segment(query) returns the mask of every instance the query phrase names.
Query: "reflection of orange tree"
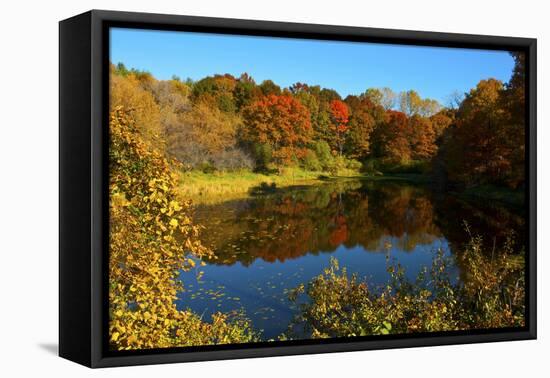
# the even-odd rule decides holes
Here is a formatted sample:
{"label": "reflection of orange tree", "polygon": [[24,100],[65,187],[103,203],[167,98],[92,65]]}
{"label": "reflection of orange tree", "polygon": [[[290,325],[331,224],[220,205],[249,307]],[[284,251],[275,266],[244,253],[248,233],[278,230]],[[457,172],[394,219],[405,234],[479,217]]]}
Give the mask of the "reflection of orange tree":
{"label": "reflection of orange tree", "polygon": [[441,233],[432,223],[433,209],[424,191],[386,183],[375,190],[362,190],[360,182],[355,182],[351,188],[341,187],[329,184],[316,187],[307,191],[291,190],[282,193],[257,198],[252,202],[236,202],[200,208],[198,220],[207,227],[203,239],[215,252],[218,258],[211,263],[232,264],[239,261],[247,265],[259,257],[267,261],[283,261],[289,258],[296,258],[308,253],[332,252],[339,244],[350,248],[359,245],[366,249],[377,251],[381,250],[382,238],[388,236],[397,238],[401,248],[411,250],[419,243],[429,243]]}
{"label": "reflection of orange tree", "polygon": [[413,186],[385,185],[382,190],[377,190],[372,192],[370,215],[376,219],[376,223],[383,229],[382,231],[385,235],[398,238],[398,247],[403,250],[411,252],[417,244],[428,244],[441,235],[439,228],[433,222],[434,210],[431,199],[428,197],[428,193],[422,189]]}
{"label": "reflection of orange tree", "polygon": [[330,244],[335,247],[347,241],[349,234],[345,216],[341,214],[337,214],[334,219],[334,225],[333,223],[334,228],[330,235],[329,240]]}

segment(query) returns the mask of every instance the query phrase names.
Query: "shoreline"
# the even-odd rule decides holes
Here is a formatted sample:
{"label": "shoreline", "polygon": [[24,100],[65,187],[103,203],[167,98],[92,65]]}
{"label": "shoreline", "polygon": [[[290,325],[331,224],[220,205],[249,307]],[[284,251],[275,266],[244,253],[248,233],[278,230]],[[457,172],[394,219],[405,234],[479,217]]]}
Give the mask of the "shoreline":
{"label": "shoreline", "polygon": [[216,204],[230,200],[246,199],[255,195],[275,193],[280,189],[295,187],[321,185],[329,183],[348,181],[393,181],[406,182],[412,184],[425,184],[429,183],[429,177],[417,174],[401,174],[371,175],[349,172],[345,175],[331,175],[326,172],[314,172],[291,168],[283,170],[283,174],[265,174],[248,171],[205,173],[198,171],[178,172],[179,182],[177,189],[178,195],[186,199],[191,199],[195,205],[205,205]]}
{"label": "shoreline", "polygon": [[[311,186],[344,181],[377,181],[400,182],[416,185],[429,185],[432,181],[428,175],[404,173],[400,174],[392,173],[377,175],[369,175],[350,172],[346,175],[331,175],[326,172],[314,172],[293,168],[287,168],[280,174],[267,174],[248,171],[205,173],[200,171],[178,172],[179,184],[176,190],[179,196],[186,199],[191,199],[195,205],[210,205],[232,200],[246,199],[258,195],[275,193],[281,189],[304,186]],[[524,205],[523,191],[491,186],[480,186],[463,190],[448,190],[447,193],[469,200],[484,200],[495,201],[509,206],[518,207]]]}

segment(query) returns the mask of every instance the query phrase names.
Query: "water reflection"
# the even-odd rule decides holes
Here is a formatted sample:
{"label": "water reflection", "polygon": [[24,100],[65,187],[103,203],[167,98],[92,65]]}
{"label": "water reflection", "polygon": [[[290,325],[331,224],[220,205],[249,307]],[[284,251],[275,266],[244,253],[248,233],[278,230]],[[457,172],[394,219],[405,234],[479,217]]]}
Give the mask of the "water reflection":
{"label": "water reflection", "polygon": [[[385,255],[386,250],[404,267],[412,279],[422,266],[429,265],[436,249],[441,248],[448,254],[457,253],[467,237],[461,223],[465,219],[478,234],[488,235],[486,243],[502,243],[509,230],[515,230],[519,244],[523,244],[524,217],[521,213],[493,204],[466,202],[452,196],[433,193],[425,187],[399,183],[383,182],[342,181],[315,186],[297,187],[238,201],[230,201],[216,205],[202,205],[197,208],[195,221],[206,227],[202,237],[204,243],[213,249],[218,257],[203,268],[205,276],[197,281],[193,275],[181,274],[186,290],[177,305],[181,308],[189,307],[199,314],[243,309],[256,327],[264,330],[265,338],[274,338],[285,330],[295,310],[286,298],[286,291],[317,276],[328,265],[330,256],[337,257],[349,270],[367,278],[374,284],[384,284],[387,277]],[[460,279],[459,267],[456,267],[456,279]]]}

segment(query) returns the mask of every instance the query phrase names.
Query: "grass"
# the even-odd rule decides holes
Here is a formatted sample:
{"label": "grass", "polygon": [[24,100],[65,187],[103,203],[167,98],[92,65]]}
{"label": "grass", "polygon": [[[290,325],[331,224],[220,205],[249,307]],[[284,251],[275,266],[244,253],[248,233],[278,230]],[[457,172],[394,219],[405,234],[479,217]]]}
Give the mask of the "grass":
{"label": "grass", "polygon": [[215,204],[226,201],[246,198],[255,193],[261,193],[267,188],[273,191],[277,188],[282,188],[300,185],[315,185],[332,181],[349,179],[358,180],[387,181],[404,181],[412,183],[424,183],[428,180],[425,175],[415,174],[391,174],[375,175],[363,174],[346,168],[336,175],[320,171],[308,171],[301,168],[287,167],[278,174],[272,174],[258,173],[246,170],[231,172],[221,172],[205,173],[201,171],[179,171],[179,184],[177,191],[181,198],[190,199],[196,204]]}
{"label": "grass", "polygon": [[308,171],[298,168],[284,168],[280,174],[269,174],[257,173],[245,170],[234,172],[224,172],[204,173],[200,171],[180,172],[180,184],[178,188],[178,192],[182,197],[192,199],[196,204],[205,203],[214,203],[234,199],[245,198],[249,196],[251,190],[266,184],[271,185],[275,184],[275,187],[285,187],[297,185],[314,185],[322,182],[321,176],[327,174],[322,172],[316,172]]}

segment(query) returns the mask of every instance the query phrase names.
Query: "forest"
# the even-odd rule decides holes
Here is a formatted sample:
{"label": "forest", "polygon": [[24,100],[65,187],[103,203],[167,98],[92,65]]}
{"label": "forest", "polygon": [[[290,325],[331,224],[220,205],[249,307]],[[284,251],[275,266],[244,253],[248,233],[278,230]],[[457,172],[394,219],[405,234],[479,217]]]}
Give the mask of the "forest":
{"label": "forest", "polygon": [[[342,98],[335,90],[298,82],[288,88],[282,88],[268,79],[258,83],[245,72],[237,78],[228,74],[210,76],[197,81],[183,80],[175,76],[170,80],[158,81],[149,73],[127,68],[121,63],[111,67],[111,103],[129,110],[145,140],[168,157],[182,163],[182,171],[211,174],[248,171],[278,175],[297,169],[302,172],[323,172],[332,176],[381,175],[390,173],[413,173],[426,175],[440,183],[466,188],[487,185],[520,189],[524,183],[525,125],[524,55],[514,53],[515,66],[512,77],[507,84],[491,78],[481,81],[467,94],[454,93],[445,107],[433,99],[423,98],[414,90],[396,93],[389,88],[371,88],[360,94]],[[303,177],[315,177],[306,173]]]}
{"label": "forest", "polygon": [[[494,196],[500,192],[521,194],[525,185],[525,56],[512,52],[515,65],[508,83],[489,78],[480,81],[468,93],[454,93],[444,105],[413,90],[397,93],[389,88],[368,88],[362,93],[343,97],[333,89],[299,82],[284,89],[269,79],[258,83],[245,72],[238,77],[224,73],[197,80],[174,78],[160,81],[150,73],[117,64],[110,65],[109,182],[110,204],[109,323],[110,347],[115,350],[175,347],[265,341],[245,311],[216,312],[207,320],[196,310],[177,308],[176,302],[184,289],[180,274],[203,276],[201,267],[238,261],[234,254],[227,255],[225,239],[211,244],[205,236],[214,226],[195,222],[196,207],[208,194],[228,198],[274,193],[281,187],[351,179],[372,181],[388,179],[418,180],[443,190]],[[469,239],[458,258],[470,278],[463,285],[448,278],[448,261],[440,254],[435,255],[433,265],[415,283],[407,280],[401,267],[388,262],[388,274],[393,284],[377,291],[341,267],[335,258],[320,275],[288,292],[291,303],[306,295],[311,301],[295,305],[300,309],[289,329],[300,323],[312,338],[521,326],[524,322],[522,246],[514,243],[513,233],[500,237],[501,245],[491,247],[501,258],[489,258],[481,237],[466,224]],[[410,192],[387,187],[394,201],[405,199],[405,204],[377,208],[363,198],[344,209],[341,189],[330,189],[322,208],[292,195],[256,208],[250,221],[256,225],[273,218],[273,210],[282,212],[280,243],[271,234],[269,247],[252,242],[248,249],[254,255],[242,259],[244,266],[259,258],[283,261],[315,251],[307,239],[289,248],[289,231],[304,235],[305,227],[313,233],[326,227],[326,239],[316,239],[323,250],[341,245],[376,245],[380,234],[403,235],[411,230],[398,230],[396,219],[406,218],[409,206],[419,214],[431,208],[422,197],[411,199]],[[376,224],[352,226],[350,213],[359,221],[371,209],[376,208]],[[224,227],[229,239],[247,232]],[[278,340],[293,338],[292,331],[279,335]],[[462,225],[461,219],[445,219],[448,224]],[[370,239],[361,233],[368,229],[378,237]],[[236,221],[234,229],[250,226]],[[438,283],[429,291],[424,283]],[[270,223],[265,223],[262,232],[271,229]]]}

